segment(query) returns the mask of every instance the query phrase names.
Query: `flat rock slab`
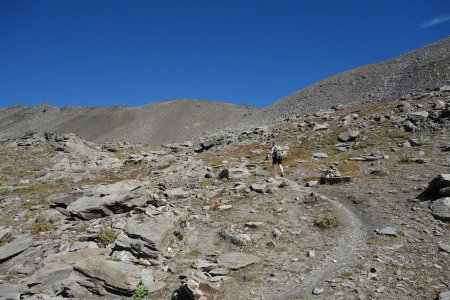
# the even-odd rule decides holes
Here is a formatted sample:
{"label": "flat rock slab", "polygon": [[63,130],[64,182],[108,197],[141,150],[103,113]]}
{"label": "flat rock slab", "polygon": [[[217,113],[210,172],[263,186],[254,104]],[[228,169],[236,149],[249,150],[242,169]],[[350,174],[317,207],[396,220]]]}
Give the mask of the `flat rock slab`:
{"label": "flat rock slab", "polygon": [[27,249],[32,245],[33,241],[30,235],[26,234],[24,235],[20,235],[15,239],[12,241],[1,247],[0,248],[0,263],[1,263],[19,254]]}
{"label": "flat rock slab", "polygon": [[438,246],[439,250],[449,253],[450,253],[450,245],[440,242],[439,241]]}
{"label": "flat rock slab", "polygon": [[173,189],[164,191],[164,196],[168,198],[169,199],[181,199],[189,197],[192,193],[191,191],[185,190],[181,188],[177,188]]}
{"label": "flat rock slab", "polygon": [[437,200],[432,204],[431,211],[432,215],[437,219],[444,221],[450,221],[450,197],[444,197],[446,198],[441,198]]}
{"label": "flat rock slab", "polygon": [[19,300],[20,298],[20,291],[22,287],[20,285],[10,284],[0,284],[0,300]]}
{"label": "flat rock slab", "polygon": [[131,198],[128,194],[115,194],[102,197],[93,196],[93,197],[84,196],[71,203],[67,208],[70,213],[80,218],[87,220],[98,218],[100,218],[114,214],[113,210],[111,210],[112,207],[121,205],[125,202]]}
{"label": "flat rock slab", "polygon": [[101,256],[105,257],[109,255],[112,249],[102,248],[97,248],[95,249],[85,249],[75,252],[62,252],[46,257],[43,262],[43,267],[30,277],[26,284],[29,288],[36,286],[41,290],[43,286],[47,287],[56,285],[70,276],[73,270],[73,266],[78,263],[85,261],[91,257],[97,256]]}
{"label": "flat rock slab", "polygon": [[377,230],[377,233],[381,235],[394,236],[396,236],[397,233],[395,228],[391,227],[385,227],[385,228]]}
{"label": "flat rock slab", "polygon": [[260,258],[256,256],[248,254],[237,252],[231,252],[233,253],[228,253],[220,255],[217,259],[217,264],[218,262],[219,266],[234,270],[237,270],[245,267],[252,264],[256,263],[260,261]]}
{"label": "flat rock slab", "polygon": [[74,267],[76,271],[92,279],[102,285],[108,290],[111,290],[118,294],[122,294],[131,295],[141,280],[141,269],[137,266],[104,258],[96,257],[95,256],[75,265]]}

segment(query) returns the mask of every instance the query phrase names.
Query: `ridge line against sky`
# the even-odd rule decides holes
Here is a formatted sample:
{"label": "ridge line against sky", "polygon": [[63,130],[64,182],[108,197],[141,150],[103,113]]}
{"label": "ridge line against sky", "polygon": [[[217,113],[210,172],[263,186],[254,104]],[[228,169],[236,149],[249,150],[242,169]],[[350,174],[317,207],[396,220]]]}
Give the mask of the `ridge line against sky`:
{"label": "ridge line against sky", "polygon": [[5,0],[0,3],[0,107],[21,104],[29,106],[45,103],[56,106],[108,106],[125,105],[136,106],[169,99],[203,99],[260,107],[265,107],[279,99],[332,75],[365,65],[385,61],[450,36],[450,2],[441,0],[431,1],[372,1],[349,0],[344,2],[319,0],[315,1],[236,0],[220,1],[149,1],[95,0],[91,1],[23,0]]}

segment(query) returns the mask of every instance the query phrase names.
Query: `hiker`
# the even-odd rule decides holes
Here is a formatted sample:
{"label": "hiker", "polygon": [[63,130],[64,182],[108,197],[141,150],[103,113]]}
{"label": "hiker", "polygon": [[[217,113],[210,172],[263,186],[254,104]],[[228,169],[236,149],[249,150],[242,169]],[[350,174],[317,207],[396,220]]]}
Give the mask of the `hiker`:
{"label": "hiker", "polygon": [[280,170],[280,176],[283,177],[284,177],[284,172],[282,164],[282,150],[280,146],[275,144],[275,142],[273,142],[270,154],[272,157],[272,163],[275,174],[275,178],[277,175],[277,165],[279,166]]}

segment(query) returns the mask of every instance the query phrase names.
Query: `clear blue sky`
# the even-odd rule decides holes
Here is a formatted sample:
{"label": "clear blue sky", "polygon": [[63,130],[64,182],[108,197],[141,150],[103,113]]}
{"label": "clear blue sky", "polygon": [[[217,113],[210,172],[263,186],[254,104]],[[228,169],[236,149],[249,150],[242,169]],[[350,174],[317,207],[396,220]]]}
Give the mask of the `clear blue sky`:
{"label": "clear blue sky", "polygon": [[331,75],[362,65],[382,61],[434,42],[450,35],[450,0],[400,0],[346,1],[232,0],[123,1],[111,0],[0,0],[0,107],[7,107],[13,104],[35,105],[41,102],[59,106],[72,105],[138,105],[169,99],[205,99],[264,107],[278,99]]}

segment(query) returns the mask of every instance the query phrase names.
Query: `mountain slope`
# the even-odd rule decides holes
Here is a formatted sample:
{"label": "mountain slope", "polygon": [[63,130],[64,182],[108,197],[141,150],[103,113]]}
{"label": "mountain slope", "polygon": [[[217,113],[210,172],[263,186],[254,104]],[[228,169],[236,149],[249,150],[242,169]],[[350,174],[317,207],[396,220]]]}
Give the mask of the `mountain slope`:
{"label": "mountain slope", "polygon": [[397,99],[408,93],[414,93],[433,89],[446,83],[450,78],[450,36],[435,43],[384,62],[364,66],[341,73],[325,79],[304,89],[291,94],[279,100],[265,109],[264,114],[266,120],[274,120],[293,115],[297,115],[314,112],[318,109],[328,108],[334,105],[355,102],[364,102],[372,100],[386,100]]}
{"label": "mountain slope", "polygon": [[47,131],[73,132],[91,141],[125,141],[133,143],[146,143],[154,145],[158,145],[162,143],[188,140],[197,135],[216,129],[227,127],[233,127],[238,124],[241,119],[256,112],[256,108],[225,103],[193,100],[174,100],[176,101],[159,102],[137,107],[67,107],[61,108],[45,105],[41,105],[33,107],[16,106],[0,111],[0,139],[17,136],[30,131],[42,132]]}

